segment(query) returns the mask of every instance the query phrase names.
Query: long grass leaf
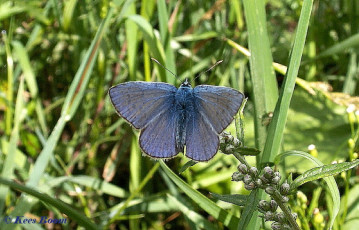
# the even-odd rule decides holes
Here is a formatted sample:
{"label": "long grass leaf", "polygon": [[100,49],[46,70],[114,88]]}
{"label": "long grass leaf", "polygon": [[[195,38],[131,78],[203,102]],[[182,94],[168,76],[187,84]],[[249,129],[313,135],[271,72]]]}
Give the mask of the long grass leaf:
{"label": "long grass leaf", "polygon": [[307,32],[309,24],[313,1],[311,0],[306,0],[303,5],[294,42],[290,57],[289,63],[287,71],[284,82],[282,86],[279,98],[276,107],[274,111],[273,118],[269,126],[268,133],[264,150],[263,155],[262,162],[272,161],[279,151],[289,108],[290,102],[292,97],[297,76],[306,39]]}
{"label": "long grass leaf", "polygon": [[71,24],[73,20],[73,15],[77,2],[77,0],[68,0],[70,1],[65,1],[64,4],[63,16],[63,20],[62,25],[65,31],[68,31]]}
{"label": "long grass leaf", "polygon": [[[24,117],[24,98],[23,100],[24,92],[24,81],[21,77],[17,96],[16,101],[14,125],[11,133],[10,140],[8,148],[8,153],[4,162],[1,174],[2,177],[12,179],[14,173],[13,171],[15,167],[15,160],[17,145],[19,138],[19,131],[20,125]],[[8,195],[9,187],[0,186],[0,211],[2,214],[5,204],[6,196]]]}
{"label": "long grass leaf", "polygon": [[[176,74],[176,70],[174,52],[171,46],[171,44],[172,36],[168,27],[168,16],[167,11],[166,4],[164,0],[159,0],[157,6],[158,4],[158,16],[159,20],[161,41],[162,41],[165,51],[165,61],[166,67],[170,70],[175,74]],[[172,74],[167,71],[166,74],[166,82],[168,82],[174,84],[176,80]]]}
{"label": "long grass leaf", "polygon": [[30,60],[26,50],[24,46],[21,43],[17,41],[13,41],[12,44],[14,48],[14,52],[18,60],[22,70],[24,74],[26,83],[32,97],[35,101],[36,105],[36,112],[42,132],[47,136],[48,130],[48,128],[46,122],[44,110],[39,97],[38,92],[39,91],[34,72],[31,66]]}
{"label": "long grass leaf", "polygon": [[[139,60],[138,59],[137,51],[139,42],[138,39],[138,29],[137,24],[130,20],[126,20],[125,23],[126,38],[127,46],[127,57],[129,72],[129,76],[131,81],[136,81],[137,64]],[[132,1],[131,0],[132,4],[128,3],[129,4],[128,9],[126,12],[126,16],[135,15],[136,13],[136,3]]]}
{"label": "long grass leaf", "polygon": [[[132,15],[127,18],[131,20],[136,23],[140,30],[141,30],[145,40],[147,42],[149,49],[152,54],[161,64],[165,63],[164,59],[165,55],[165,53],[163,47],[159,41],[156,37],[152,27],[146,19],[139,15]],[[166,74],[165,70],[161,67],[157,65],[156,65],[161,81],[165,81],[166,79]]]}
{"label": "long grass leaf", "polygon": [[11,130],[13,119],[13,97],[14,91],[13,87],[14,75],[14,66],[12,54],[10,46],[10,42],[8,38],[7,33],[6,31],[2,31],[3,41],[5,46],[7,65],[7,76],[8,88],[6,94],[7,104],[7,108],[5,112],[5,132],[8,136],[9,135],[11,134]]}
{"label": "long grass leaf", "polygon": [[267,132],[266,127],[262,125],[262,117],[266,114],[273,111],[278,97],[278,91],[277,84],[272,65],[273,59],[271,55],[267,30],[267,23],[265,17],[265,6],[263,0],[244,0],[243,2],[248,30],[248,39],[249,49],[251,53],[250,60],[251,76],[253,91],[253,96],[255,108],[255,140],[257,149],[263,150]]}

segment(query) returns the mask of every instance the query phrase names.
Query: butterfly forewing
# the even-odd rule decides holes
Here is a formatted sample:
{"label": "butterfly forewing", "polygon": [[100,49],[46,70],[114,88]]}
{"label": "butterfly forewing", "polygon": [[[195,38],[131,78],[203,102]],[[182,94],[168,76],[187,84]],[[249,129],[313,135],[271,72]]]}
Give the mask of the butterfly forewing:
{"label": "butterfly forewing", "polygon": [[174,96],[177,88],[172,85],[165,83],[157,83],[143,82],[137,81],[139,82],[129,82],[117,85],[113,87],[108,91],[112,102],[117,112],[133,126],[138,129],[142,129],[158,116],[172,108],[174,101]]}
{"label": "butterfly forewing", "polygon": [[203,115],[207,119],[204,119],[208,121],[208,125],[213,127],[214,130],[219,134],[229,125],[238,111],[242,103],[243,99],[243,94],[231,88],[226,87],[203,85],[201,85],[194,88],[193,92],[194,94],[195,104],[197,107],[197,111]]}

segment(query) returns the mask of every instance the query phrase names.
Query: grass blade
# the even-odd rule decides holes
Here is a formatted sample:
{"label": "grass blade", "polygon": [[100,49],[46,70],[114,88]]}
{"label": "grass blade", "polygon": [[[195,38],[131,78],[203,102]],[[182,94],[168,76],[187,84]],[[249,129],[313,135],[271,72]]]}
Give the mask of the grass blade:
{"label": "grass blade", "polygon": [[348,162],[344,162],[335,164],[325,165],[313,168],[309,170],[308,170],[299,176],[293,181],[291,185],[291,189],[295,189],[305,183],[323,178],[330,176],[332,176],[351,169],[359,165],[359,160],[354,160],[356,161]]}
{"label": "grass blade", "polygon": [[7,62],[7,75],[8,87],[6,95],[7,103],[7,108],[5,111],[5,117],[6,121],[5,126],[5,131],[7,135],[11,135],[11,128],[13,120],[13,106],[12,108],[13,101],[13,93],[14,95],[13,88],[14,70],[13,59],[10,47],[10,42],[6,33],[6,31],[3,31],[2,33],[3,39],[3,41],[5,45],[6,56]]}
{"label": "grass blade", "polygon": [[15,53],[25,77],[25,80],[29,89],[31,96],[35,101],[36,105],[36,113],[38,117],[40,126],[42,130],[42,131],[47,137],[48,130],[46,122],[44,110],[40,100],[38,96],[38,86],[35,77],[35,75],[31,66],[30,60],[28,56],[27,52],[25,48],[21,43],[17,41],[13,41],[12,44],[14,48],[14,53]]}
{"label": "grass blade", "polygon": [[[41,193],[29,187],[1,178],[0,179],[0,184],[2,184],[8,186],[12,188],[28,194],[37,198],[45,203],[50,205],[56,208],[66,215],[72,219],[74,219],[77,223],[81,225],[87,229],[94,229],[92,230],[100,229],[94,223],[83,214],[78,212],[75,208],[72,207],[58,199],[53,198],[49,196],[46,194]],[[13,225],[15,224],[10,224]]]}
{"label": "grass blade", "polygon": [[[166,62],[164,61],[165,53],[163,47],[157,38],[156,38],[153,30],[152,27],[146,19],[139,15],[132,15],[127,18],[131,20],[136,23],[139,28],[142,32],[144,36],[144,38],[148,45],[149,49],[152,54],[161,64]],[[157,65],[155,65],[157,68],[161,81],[165,81],[166,79],[166,74],[165,70],[161,67]]]}
{"label": "grass blade", "polygon": [[[333,176],[328,176],[330,177],[325,177],[323,178],[327,184],[333,201],[333,207],[331,219],[329,223],[329,228],[331,229],[334,223],[335,219],[339,212],[340,206],[340,194],[335,180]],[[276,156],[275,161],[277,163],[281,160],[288,156],[299,156],[308,159],[317,166],[323,166],[324,164],[320,161],[306,152],[298,151],[289,151],[280,154]]]}
{"label": "grass blade", "polygon": [[169,194],[167,194],[167,196],[171,202],[173,202],[186,217],[193,222],[196,227],[196,228],[200,229],[213,230],[217,229],[214,225],[202,216],[196,212],[190,209],[183,203],[175,197]]}
{"label": "grass blade", "polygon": [[263,150],[267,132],[266,127],[262,125],[262,116],[273,111],[278,97],[278,89],[272,65],[273,60],[271,54],[265,17],[265,6],[263,0],[245,0],[243,1],[248,31],[248,39],[249,49],[251,53],[250,59],[251,77],[252,82],[255,111],[255,140],[257,149]]}
{"label": "grass blade", "polygon": [[218,220],[222,222],[227,227],[231,229],[237,228],[236,227],[238,223],[238,218],[218,206],[212,201],[193,188],[181,179],[174,173],[170,170],[166,164],[161,160],[160,163],[162,168],[165,172],[168,177],[189,197],[208,213]]}
{"label": "grass blade", "polygon": [[[2,177],[12,179],[15,166],[15,160],[17,145],[19,138],[19,131],[20,125],[24,118],[25,113],[24,112],[24,102],[23,98],[24,90],[24,82],[23,78],[20,78],[20,83],[16,101],[14,125],[11,133],[10,140],[8,148],[8,153],[4,162],[1,174]],[[3,212],[5,205],[6,196],[8,195],[9,187],[0,186],[0,212]]]}

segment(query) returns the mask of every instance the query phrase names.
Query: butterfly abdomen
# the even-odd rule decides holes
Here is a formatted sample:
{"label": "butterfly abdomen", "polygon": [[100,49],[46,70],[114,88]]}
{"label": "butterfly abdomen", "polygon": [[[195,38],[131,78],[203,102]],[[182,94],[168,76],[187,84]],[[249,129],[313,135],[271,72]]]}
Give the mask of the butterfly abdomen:
{"label": "butterfly abdomen", "polygon": [[191,86],[187,85],[185,86],[181,86],[177,91],[175,97],[175,104],[176,112],[178,115],[177,119],[176,132],[176,151],[181,152],[185,151],[184,150],[185,143],[186,139],[186,131],[187,123],[190,117],[194,110],[193,90]]}

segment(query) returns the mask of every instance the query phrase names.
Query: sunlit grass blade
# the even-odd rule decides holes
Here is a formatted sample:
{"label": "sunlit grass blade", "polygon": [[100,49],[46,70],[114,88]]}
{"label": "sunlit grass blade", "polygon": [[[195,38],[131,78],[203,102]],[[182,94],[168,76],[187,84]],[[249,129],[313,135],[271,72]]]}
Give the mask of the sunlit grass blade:
{"label": "sunlit grass blade", "polygon": [[[256,148],[262,151],[264,147],[267,135],[267,128],[262,125],[262,117],[268,113],[273,111],[278,97],[278,88],[275,75],[272,66],[273,60],[270,49],[265,10],[265,4],[263,0],[258,0],[254,1],[250,0],[244,0],[243,3],[246,22],[248,30],[248,43],[251,54],[250,59],[251,78],[252,88],[252,93],[254,104],[254,110],[255,140]],[[258,220],[258,212],[250,208],[246,208],[246,216],[248,216],[250,220],[248,227],[250,229],[259,229],[261,223]],[[241,217],[240,225],[237,227],[241,230],[245,223],[247,226],[247,218]],[[258,166],[262,161],[264,151],[256,157]],[[257,202],[258,198],[257,196],[262,197],[263,192],[259,191],[252,200]],[[252,205],[256,206],[258,204],[254,203]]]}
{"label": "sunlit grass blade", "polygon": [[290,102],[292,97],[297,76],[300,65],[301,60],[309,24],[312,6],[313,1],[309,0],[304,2],[299,20],[298,26],[294,42],[289,61],[288,69],[286,73],[285,79],[281,89],[280,95],[275,109],[273,114],[273,118],[269,126],[268,133],[264,150],[263,155],[262,162],[272,161],[279,151],[289,108]]}
{"label": "sunlit grass blade", "polygon": [[34,72],[31,66],[30,60],[28,56],[27,52],[25,48],[21,43],[17,41],[13,41],[12,44],[14,48],[14,52],[18,60],[22,70],[24,74],[26,83],[32,97],[35,101],[36,105],[36,112],[39,122],[41,129],[45,136],[47,136],[48,130],[47,123],[46,125],[45,115],[43,107],[39,98],[38,91],[39,91]]}
{"label": "sunlit grass blade", "polygon": [[[267,162],[272,161],[279,151],[289,108],[289,105],[291,100],[302,55],[306,38],[311,13],[312,5],[313,1],[307,0],[309,1],[304,1],[293,46],[290,57],[288,68],[284,82],[282,86],[280,95],[273,114],[273,118],[269,126],[268,133],[266,138],[262,156],[259,162]],[[251,58],[258,58],[255,53],[251,50]],[[264,199],[265,195],[262,191],[260,194],[260,199]],[[257,78],[254,74],[253,79]],[[254,94],[256,90],[254,85]],[[254,215],[254,218],[257,218],[257,215]],[[256,229],[259,227],[257,224]],[[255,84],[254,80],[252,84]],[[264,82],[258,82],[259,84]],[[273,62],[271,60],[270,64]],[[258,113],[256,116],[258,117]],[[246,9],[246,3],[245,6]]]}
{"label": "sunlit grass blade", "polygon": [[19,4],[14,4],[10,1],[5,1],[0,4],[0,21],[1,21],[13,15],[18,14],[24,11],[26,11],[26,6],[22,6]]}
{"label": "sunlit grass blade", "polygon": [[346,76],[343,87],[343,93],[346,93],[352,95],[354,94],[357,86],[357,80],[358,62],[358,53],[357,55],[356,51],[353,51],[351,52],[350,53],[350,59],[348,64],[348,68]]}
{"label": "sunlit grass blade", "polygon": [[129,164],[130,172],[130,192],[132,193],[136,190],[137,190],[140,185],[141,181],[141,174],[142,170],[141,163],[142,165],[141,153],[137,141],[138,139],[134,134],[131,139],[131,143],[130,148],[131,148],[130,153],[130,166]]}
{"label": "sunlit grass blade", "polygon": [[[172,48],[171,45],[172,36],[169,28],[168,27],[168,16],[167,12],[166,3],[164,0],[159,0],[157,4],[158,8],[158,16],[159,20],[161,41],[162,41],[165,51],[165,60],[166,68],[170,69],[175,75],[176,73],[175,56]],[[167,71],[166,74],[166,81],[173,84],[177,81],[176,80],[172,74]]]}
{"label": "sunlit grass blade", "polygon": [[77,2],[77,0],[71,0],[64,2],[63,19],[62,25],[65,31],[69,31],[68,30],[71,24],[73,19],[73,15]]}
{"label": "sunlit grass blade", "polygon": [[181,42],[197,41],[209,39],[218,37],[218,33],[214,31],[210,31],[199,34],[189,34],[178,36],[174,38],[176,41]]}
{"label": "sunlit grass blade", "polygon": [[[138,29],[137,24],[130,20],[126,20],[125,23],[126,34],[127,50],[127,57],[129,72],[129,76],[131,81],[132,81],[136,80],[137,64],[139,60],[137,54],[139,40],[138,42]],[[126,4],[128,5],[128,9],[126,12],[126,16],[136,15],[136,3],[133,1],[127,1]]]}
{"label": "sunlit grass blade", "polygon": [[7,83],[8,83],[6,95],[7,104],[7,108],[5,112],[5,133],[10,136],[13,120],[13,100],[14,88],[13,84],[14,78],[14,63],[10,46],[10,42],[7,35],[6,31],[2,31],[3,40],[5,47],[6,56],[7,72]]}
{"label": "sunlit grass blade", "polygon": [[[255,140],[256,146],[259,150],[263,150],[267,132],[266,127],[262,125],[262,116],[273,111],[278,97],[278,88],[275,75],[272,66],[273,58],[272,58],[267,30],[267,25],[265,11],[265,5],[263,0],[258,0],[254,1],[250,0],[244,0],[243,2],[247,27],[248,29],[248,39],[249,49],[251,53],[250,59],[251,79],[253,91],[253,95],[255,110]],[[258,163],[261,161],[260,157],[257,157]]]}
{"label": "sunlit grass blade", "polygon": [[[161,64],[165,62],[164,57],[165,59],[165,53],[163,47],[159,41],[156,37],[152,27],[149,23],[149,22],[139,15],[132,15],[128,17],[128,20],[131,20],[136,23],[136,24],[142,32],[144,37],[144,39],[147,43],[150,51],[153,55],[153,57],[157,59]],[[161,81],[165,81],[166,79],[166,73],[164,69],[162,67],[155,65],[157,68]]]}

